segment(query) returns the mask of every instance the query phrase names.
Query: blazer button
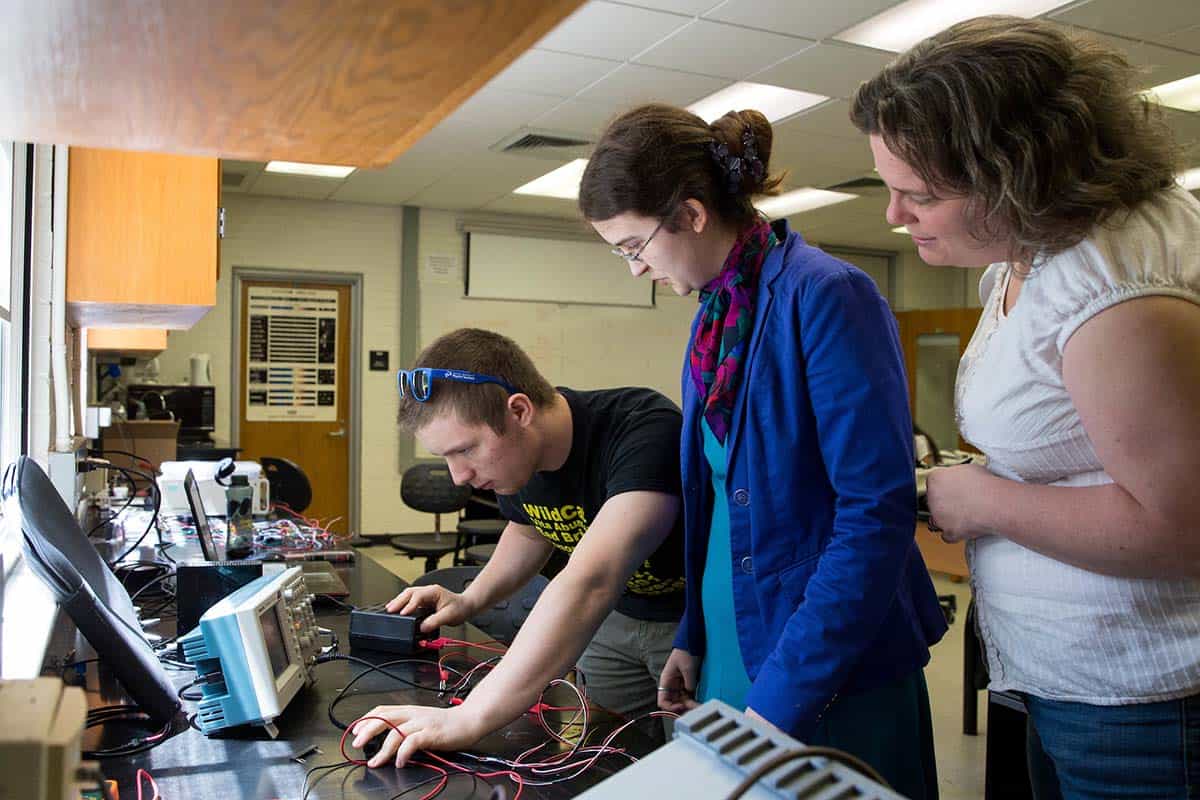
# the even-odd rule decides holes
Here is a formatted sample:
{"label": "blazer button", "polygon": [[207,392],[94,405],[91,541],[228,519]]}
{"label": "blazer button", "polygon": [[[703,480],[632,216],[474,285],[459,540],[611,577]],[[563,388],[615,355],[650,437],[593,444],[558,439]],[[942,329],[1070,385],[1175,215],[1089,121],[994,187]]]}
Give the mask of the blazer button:
{"label": "blazer button", "polygon": [[741,569],[746,574],[753,574],[753,564],[751,556],[744,556],[741,561]]}
{"label": "blazer button", "polygon": [[741,488],[734,491],[734,499],[737,504],[743,506],[748,506],[750,501],[750,496],[748,490]]}

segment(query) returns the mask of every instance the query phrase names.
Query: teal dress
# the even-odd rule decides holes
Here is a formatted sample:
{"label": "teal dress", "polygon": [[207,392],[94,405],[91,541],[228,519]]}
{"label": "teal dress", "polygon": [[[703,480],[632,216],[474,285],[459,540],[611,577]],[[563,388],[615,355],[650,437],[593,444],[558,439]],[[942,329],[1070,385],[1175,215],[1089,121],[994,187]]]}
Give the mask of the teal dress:
{"label": "teal dress", "polygon": [[731,541],[726,484],[727,450],[716,438],[705,420],[699,425],[702,430],[704,453],[711,469],[714,496],[707,553],[701,587],[701,596],[707,651],[703,655],[697,693],[699,701],[718,699],[739,710],[745,709],[745,697],[751,684],[744,665],[737,636],[737,626],[733,602]]}
{"label": "teal dress", "polygon": [[[937,800],[938,788],[930,707],[923,671],[919,669],[901,679],[867,691],[833,698],[806,744],[832,747],[854,753],[881,772],[889,783],[907,797]],[[702,656],[697,700],[717,699],[743,711],[751,682],[742,660],[733,601],[731,539],[726,485],[727,448],[717,441],[706,421],[701,420],[704,455],[711,469],[714,495],[707,553],[700,590],[707,650]]]}

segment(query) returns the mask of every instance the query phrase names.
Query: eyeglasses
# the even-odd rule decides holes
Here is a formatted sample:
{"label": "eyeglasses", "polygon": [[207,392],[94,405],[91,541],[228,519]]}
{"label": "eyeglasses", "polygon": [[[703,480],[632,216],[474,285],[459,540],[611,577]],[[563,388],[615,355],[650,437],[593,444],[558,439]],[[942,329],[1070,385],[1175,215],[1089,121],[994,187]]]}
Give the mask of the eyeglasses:
{"label": "eyeglasses", "polygon": [[481,384],[490,383],[499,385],[511,395],[519,393],[517,389],[502,379],[466,371],[428,368],[418,368],[411,370],[399,370],[398,375],[398,388],[402,396],[407,395],[417,402],[426,402],[429,398],[433,381],[437,379],[473,384]]}
{"label": "eyeglasses", "polygon": [[642,261],[641,254],[653,239],[666,222],[664,217],[652,232],[636,251],[630,253],[619,247],[612,247],[611,252],[616,255],[631,263]]}

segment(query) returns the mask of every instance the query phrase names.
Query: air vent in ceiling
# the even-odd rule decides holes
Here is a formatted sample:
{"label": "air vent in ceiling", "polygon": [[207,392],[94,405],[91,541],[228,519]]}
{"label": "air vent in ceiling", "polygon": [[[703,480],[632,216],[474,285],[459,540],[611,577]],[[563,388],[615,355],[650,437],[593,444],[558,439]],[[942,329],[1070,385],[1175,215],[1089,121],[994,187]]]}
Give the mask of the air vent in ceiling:
{"label": "air vent in ceiling", "polygon": [[885,184],[882,180],[872,177],[860,177],[829,186],[825,187],[829,190],[838,191],[844,191],[868,189],[884,188]]}
{"label": "air vent in ceiling", "polygon": [[575,147],[589,144],[588,140],[560,136],[556,136],[534,133],[528,133],[504,148],[503,152],[511,152],[515,150],[520,150],[549,147],[556,148]]}
{"label": "air vent in ceiling", "polygon": [[223,188],[239,188],[247,176],[245,173],[230,172],[226,171],[221,173],[221,183]]}
{"label": "air vent in ceiling", "polygon": [[489,148],[494,152],[559,161],[586,157],[591,150],[592,141],[575,134],[543,129],[522,128],[507,136]]}

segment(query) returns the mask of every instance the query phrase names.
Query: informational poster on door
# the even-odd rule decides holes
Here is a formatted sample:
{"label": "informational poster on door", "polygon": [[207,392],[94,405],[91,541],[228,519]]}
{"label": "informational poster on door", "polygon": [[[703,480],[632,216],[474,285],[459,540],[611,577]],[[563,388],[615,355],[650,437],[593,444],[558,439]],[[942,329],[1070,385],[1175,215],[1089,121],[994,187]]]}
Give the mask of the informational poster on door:
{"label": "informational poster on door", "polygon": [[246,372],[246,420],[251,421],[335,421],[337,417],[337,374],[345,366],[337,363],[338,292],[334,290],[253,286],[248,289],[248,322]]}

